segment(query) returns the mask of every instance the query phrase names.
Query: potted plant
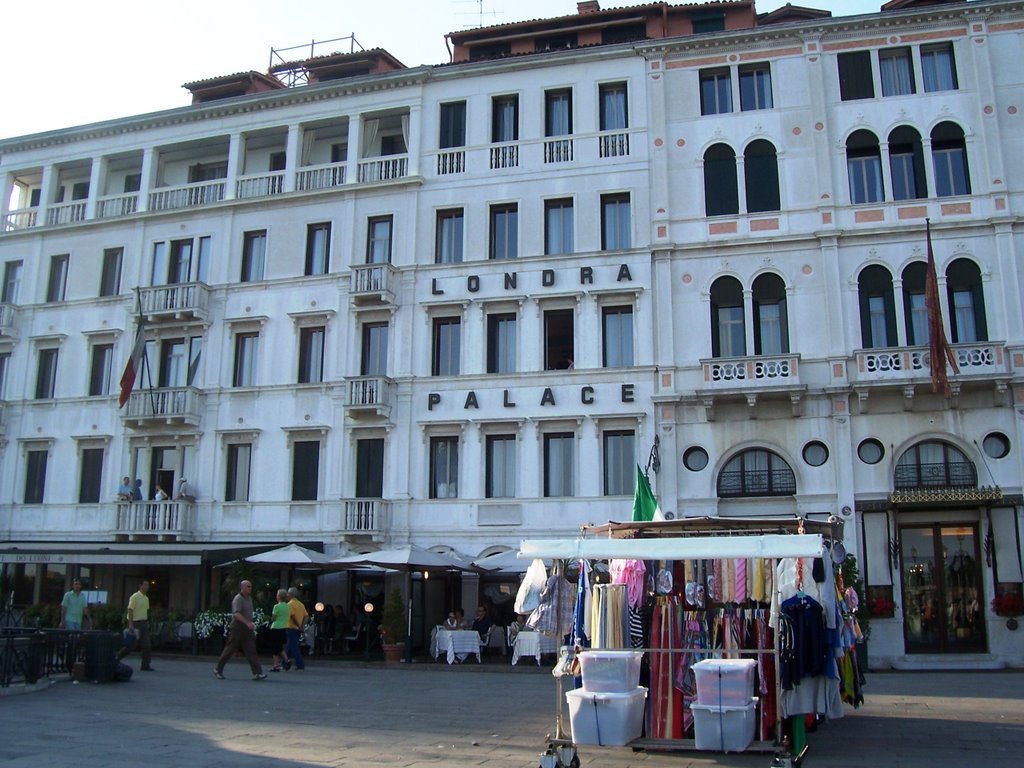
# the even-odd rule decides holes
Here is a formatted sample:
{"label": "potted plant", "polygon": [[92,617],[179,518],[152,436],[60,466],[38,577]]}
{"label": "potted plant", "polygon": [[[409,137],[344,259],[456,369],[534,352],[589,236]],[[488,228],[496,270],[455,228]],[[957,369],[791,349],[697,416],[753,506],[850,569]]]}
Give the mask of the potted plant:
{"label": "potted plant", "polygon": [[1006,626],[1011,630],[1016,630],[1019,625],[1016,618],[1024,613],[1024,599],[1018,591],[1014,590],[1006,590],[996,595],[991,602],[991,606],[995,615],[1007,619]]}
{"label": "potted plant", "polygon": [[407,631],[406,611],[400,590],[396,588],[389,593],[383,606],[380,630],[385,661],[389,663],[398,663],[404,654]]}

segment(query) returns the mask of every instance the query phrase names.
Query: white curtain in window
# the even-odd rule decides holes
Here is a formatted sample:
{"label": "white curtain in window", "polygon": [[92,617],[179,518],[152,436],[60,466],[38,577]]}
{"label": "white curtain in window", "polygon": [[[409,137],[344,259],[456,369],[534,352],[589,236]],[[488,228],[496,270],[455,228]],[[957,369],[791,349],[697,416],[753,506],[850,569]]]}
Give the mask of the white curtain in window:
{"label": "white curtain in window", "polygon": [[380,121],[377,119],[364,119],[362,126],[362,149],[361,158],[372,157],[379,153],[377,149],[377,143],[379,131],[379,125]]}
{"label": "white curtain in window", "polygon": [[996,577],[997,582],[1022,582],[1021,554],[1018,545],[1019,538],[1015,519],[1016,515],[1015,508],[996,508],[991,510],[991,524],[993,539],[995,545]]}
{"label": "white curtain in window", "polygon": [[409,114],[403,114],[401,117],[401,126],[403,141],[406,153],[409,153],[410,139],[409,133],[410,119]]}
{"label": "white curtain in window", "polygon": [[892,584],[892,575],[889,559],[889,531],[887,513],[883,512],[876,513],[863,513],[863,519],[864,545],[865,557],[867,563],[866,584],[870,586],[887,586]]}

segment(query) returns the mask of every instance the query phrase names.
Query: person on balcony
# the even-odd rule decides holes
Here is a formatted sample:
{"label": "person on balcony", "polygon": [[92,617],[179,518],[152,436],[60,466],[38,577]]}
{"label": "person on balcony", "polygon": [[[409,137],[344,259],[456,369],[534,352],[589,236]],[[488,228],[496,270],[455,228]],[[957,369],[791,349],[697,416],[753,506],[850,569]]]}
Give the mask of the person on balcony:
{"label": "person on balcony", "polygon": [[133,488],[129,476],[124,476],[120,485],[117,490],[117,496],[119,501],[131,501],[133,497]]}
{"label": "person on balcony", "polygon": [[155,486],[155,490],[153,498],[154,501],[161,501],[170,500],[168,494],[164,491],[158,482]]}
{"label": "person on balcony", "polygon": [[185,478],[181,478],[179,481],[178,489],[174,500],[191,502],[196,500],[196,493],[194,488],[190,486]]}
{"label": "person on balcony", "polygon": [[142,501],[144,497],[142,491],[142,479],[135,479],[135,486],[132,491],[131,500],[136,501]]}

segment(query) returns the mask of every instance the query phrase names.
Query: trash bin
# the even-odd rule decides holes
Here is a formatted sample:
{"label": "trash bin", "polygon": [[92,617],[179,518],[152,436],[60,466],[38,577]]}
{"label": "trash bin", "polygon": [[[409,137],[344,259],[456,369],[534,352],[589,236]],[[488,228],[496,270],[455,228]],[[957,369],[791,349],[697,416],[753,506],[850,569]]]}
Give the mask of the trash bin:
{"label": "trash bin", "polygon": [[121,635],[117,632],[96,631],[83,634],[82,641],[84,646],[85,664],[85,679],[94,682],[114,682],[118,660],[116,655],[121,646]]}

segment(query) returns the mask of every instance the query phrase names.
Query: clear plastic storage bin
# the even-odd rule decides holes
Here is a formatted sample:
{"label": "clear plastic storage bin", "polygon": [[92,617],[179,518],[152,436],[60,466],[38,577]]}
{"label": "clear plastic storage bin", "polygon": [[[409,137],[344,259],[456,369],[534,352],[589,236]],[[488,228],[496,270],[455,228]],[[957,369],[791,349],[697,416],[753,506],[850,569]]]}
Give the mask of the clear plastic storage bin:
{"label": "clear plastic storage bin", "polygon": [[569,705],[572,740],[577,744],[608,746],[623,746],[641,736],[647,688],[638,687],[627,693],[593,693],[580,689],[567,692],[566,697]]}
{"label": "clear plastic storage bin", "polygon": [[692,704],[691,708],[694,718],[695,745],[698,750],[728,752],[744,752],[752,741],[755,733],[757,699],[748,699],[748,704],[744,706],[715,706]]}
{"label": "clear plastic storage bin", "polygon": [[754,676],[756,661],[752,659],[709,659],[694,664],[697,692],[697,704],[709,706],[745,706],[754,694]]}
{"label": "clear plastic storage bin", "polygon": [[641,662],[644,652],[625,650],[588,650],[579,652],[577,656],[580,662],[584,691],[599,693],[631,693],[638,687]]}

